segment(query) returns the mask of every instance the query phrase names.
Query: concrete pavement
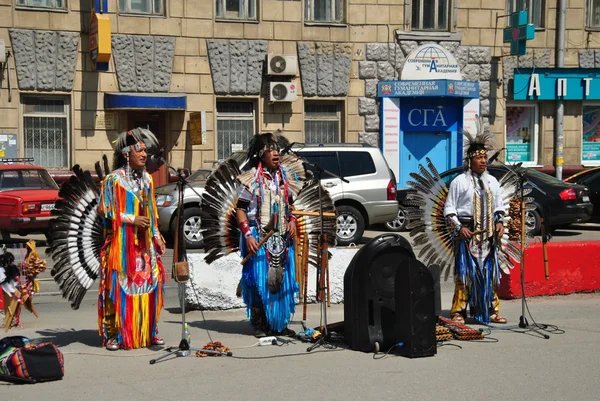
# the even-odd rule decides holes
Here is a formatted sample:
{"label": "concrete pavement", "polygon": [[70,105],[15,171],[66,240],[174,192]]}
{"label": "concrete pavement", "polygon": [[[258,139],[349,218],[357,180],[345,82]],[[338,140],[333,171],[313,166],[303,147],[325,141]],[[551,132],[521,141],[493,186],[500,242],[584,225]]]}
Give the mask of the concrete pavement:
{"label": "concrete pavement", "polygon": [[[327,399],[336,400],[481,400],[596,400],[600,391],[598,377],[600,354],[600,293],[529,298],[527,320],[548,324],[548,340],[532,333],[491,330],[485,340],[466,342],[452,341],[440,346],[435,357],[410,359],[393,355],[375,355],[343,349],[344,345],[332,350],[322,347],[306,353],[307,344],[299,342],[282,346],[257,346],[243,310],[191,312],[186,313],[192,336],[192,346],[200,347],[211,341],[219,341],[232,349],[233,357],[175,357],[150,365],[149,360],[165,354],[160,348],[110,352],[101,347],[96,324],[96,290],[91,290],[79,310],[73,311],[59,295],[37,296],[35,302],[40,315],[39,320],[24,310],[21,317],[22,327],[11,329],[7,335],[24,335],[36,341],[51,341],[63,351],[65,358],[65,377],[62,381],[18,386],[0,382],[0,401],[29,400],[41,397],[45,400],[189,400],[193,399],[263,401]],[[181,337],[181,315],[176,288],[171,285],[168,289],[160,329],[168,345],[177,346]],[[508,318],[510,324],[517,324],[521,313],[521,300],[502,301],[502,315]],[[309,305],[306,325],[310,327],[318,326],[321,318],[319,305]],[[447,316],[452,296],[452,283],[442,282],[442,307]],[[327,308],[327,322],[343,321],[343,304]],[[299,309],[291,325],[294,330],[301,330]]]}
{"label": "concrete pavement", "polygon": [[[48,401],[93,400],[258,400],[263,401],[324,399],[329,400],[481,400],[598,400],[598,362],[600,355],[600,294],[581,294],[572,296],[542,297],[529,300],[529,308],[536,322],[554,325],[557,329],[548,331],[549,339],[544,339],[534,333],[522,334],[500,330],[492,330],[485,340],[468,342],[451,341],[439,347],[435,357],[412,359],[391,355],[375,359],[374,355],[350,350],[318,348],[306,353],[307,344],[298,341],[284,346],[258,346],[242,310],[211,312],[192,311],[185,314],[190,326],[193,346],[202,346],[212,339],[232,348],[233,357],[176,357],[150,365],[149,360],[163,355],[163,351],[147,349],[111,352],[103,349],[96,331],[96,309],[94,300],[86,299],[79,310],[73,311],[61,298],[49,296],[36,298],[40,319],[26,312],[22,314],[22,328],[11,329],[9,335],[25,335],[37,341],[53,341],[65,354],[65,377],[62,381],[18,386],[0,382],[0,399],[8,401],[41,398]],[[172,290],[161,319],[161,334],[169,345],[177,345],[181,336],[181,313]],[[502,302],[502,313],[514,325],[521,314],[521,300]],[[328,323],[343,321],[343,305],[327,308]],[[310,305],[307,320],[308,326],[317,326],[320,320],[319,305]],[[450,306],[451,291],[442,291],[444,314]],[[299,331],[301,314],[297,313],[290,327]]]}

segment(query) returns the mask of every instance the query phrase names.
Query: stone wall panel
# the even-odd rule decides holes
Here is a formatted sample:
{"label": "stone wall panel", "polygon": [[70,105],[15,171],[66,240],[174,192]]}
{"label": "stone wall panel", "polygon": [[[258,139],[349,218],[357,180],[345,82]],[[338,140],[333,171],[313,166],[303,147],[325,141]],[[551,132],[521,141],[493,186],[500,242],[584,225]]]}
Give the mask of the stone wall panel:
{"label": "stone wall panel", "polygon": [[119,84],[120,91],[125,92],[137,92],[137,84],[135,64],[135,50],[132,35],[112,35],[112,55],[116,69],[116,72]]}
{"label": "stone wall panel", "polygon": [[173,67],[175,44],[175,37],[170,37],[160,36],[155,38],[154,49],[155,47],[155,55],[154,64],[155,68],[154,73],[154,85],[153,92],[168,92],[170,85],[170,80]]}
{"label": "stone wall panel", "polygon": [[303,95],[309,97],[317,95],[317,66],[315,50],[315,42],[298,42],[297,45],[299,61],[299,65],[301,70],[301,78]]}
{"label": "stone wall panel", "polygon": [[339,97],[348,95],[349,91],[351,63],[352,61],[352,45],[344,43],[338,43],[334,44],[326,42],[298,42],[297,47],[301,73],[302,91],[304,96]]}
{"label": "stone wall panel", "polygon": [[230,85],[229,50],[228,41],[220,39],[218,40],[208,40],[207,43],[208,52],[215,94],[228,94]]}
{"label": "stone wall panel", "polygon": [[72,90],[73,86],[75,71],[75,67],[77,60],[77,49],[79,41],[79,36],[77,33],[67,32],[58,32],[58,56],[56,64],[56,71],[55,90],[60,91],[68,91]]}
{"label": "stone wall panel", "polygon": [[333,81],[332,96],[347,96],[349,83],[352,58],[352,49],[351,45],[345,44],[335,44],[334,47]]}
{"label": "stone wall panel", "polygon": [[249,41],[247,67],[247,75],[246,94],[251,95],[256,95],[260,94],[264,67],[264,61],[267,53],[268,45],[267,41],[254,40],[256,41]]}
{"label": "stone wall panel", "polygon": [[154,76],[154,41],[152,36],[133,35],[134,53],[136,80],[137,92],[153,92],[154,86],[153,78]]}
{"label": "stone wall panel", "polygon": [[324,42],[317,42],[316,45],[317,67],[317,96],[333,96],[333,67],[334,63],[333,44]]}
{"label": "stone wall panel", "polygon": [[268,47],[268,41],[250,40],[229,40],[220,39],[216,40],[207,40],[207,47],[215,94],[255,95],[260,94],[262,85],[263,73]]}
{"label": "stone wall panel", "polygon": [[73,90],[74,76],[77,59],[77,49],[79,41],[79,34],[75,32],[66,32],[18,29],[10,29],[9,33],[15,61],[18,85],[21,90],[58,91],[69,91]]}
{"label": "stone wall panel", "polygon": [[579,52],[579,67],[582,68],[594,68],[595,66],[595,50],[591,49],[580,49]]}
{"label": "stone wall panel", "polygon": [[231,94],[246,94],[247,70],[248,41],[243,40],[229,40],[230,68],[231,74],[229,92]]}

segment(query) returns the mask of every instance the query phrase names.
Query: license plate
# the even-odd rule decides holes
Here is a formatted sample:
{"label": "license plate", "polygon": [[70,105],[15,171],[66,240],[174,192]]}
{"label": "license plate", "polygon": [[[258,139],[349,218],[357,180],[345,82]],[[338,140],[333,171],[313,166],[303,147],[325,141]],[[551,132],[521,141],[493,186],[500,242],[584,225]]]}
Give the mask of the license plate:
{"label": "license plate", "polygon": [[589,202],[589,197],[587,196],[582,196],[583,203],[584,202]]}
{"label": "license plate", "polygon": [[54,209],[55,208],[55,204],[42,204],[41,206],[41,210],[44,211],[50,211]]}

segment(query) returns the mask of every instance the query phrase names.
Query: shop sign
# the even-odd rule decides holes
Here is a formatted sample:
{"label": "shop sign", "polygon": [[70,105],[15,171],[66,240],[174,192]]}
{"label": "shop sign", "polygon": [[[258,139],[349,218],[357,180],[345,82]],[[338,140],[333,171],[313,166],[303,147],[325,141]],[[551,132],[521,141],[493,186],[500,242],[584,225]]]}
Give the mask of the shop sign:
{"label": "shop sign", "polygon": [[400,112],[400,125],[403,131],[436,132],[456,131],[459,117],[455,102],[453,101],[437,102],[425,101],[421,98],[419,102],[412,102],[401,107]]}
{"label": "shop sign", "polygon": [[514,82],[514,100],[600,100],[600,69],[559,68],[561,69],[519,69],[519,73],[515,73]]}
{"label": "shop sign", "polygon": [[450,51],[436,44],[425,44],[415,49],[407,56],[401,75],[401,80],[445,79],[462,80],[460,69],[457,61]]}
{"label": "shop sign", "polygon": [[444,97],[467,98],[479,98],[479,82],[450,80],[442,79],[440,80],[414,80],[392,81],[380,81],[378,84],[378,97]]}
{"label": "shop sign", "polygon": [[95,70],[102,71],[108,71],[108,65],[111,55],[111,32],[109,15],[99,14],[92,10],[89,28],[89,44],[90,56]]}

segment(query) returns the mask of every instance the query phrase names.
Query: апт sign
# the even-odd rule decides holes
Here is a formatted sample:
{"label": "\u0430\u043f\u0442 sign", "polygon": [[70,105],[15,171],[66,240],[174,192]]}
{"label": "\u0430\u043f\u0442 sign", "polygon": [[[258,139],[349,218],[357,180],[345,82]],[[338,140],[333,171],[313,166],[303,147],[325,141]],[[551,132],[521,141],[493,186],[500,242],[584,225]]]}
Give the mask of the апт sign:
{"label": "\u0430\u043f\u0442 sign", "polygon": [[459,66],[454,56],[446,49],[436,44],[425,44],[412,51],[406,59],[401,75],[402,80],[448,79],[455,80],[462,80],[462,77]]}

